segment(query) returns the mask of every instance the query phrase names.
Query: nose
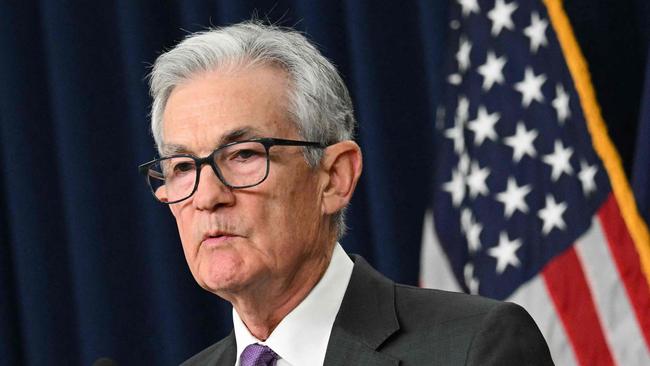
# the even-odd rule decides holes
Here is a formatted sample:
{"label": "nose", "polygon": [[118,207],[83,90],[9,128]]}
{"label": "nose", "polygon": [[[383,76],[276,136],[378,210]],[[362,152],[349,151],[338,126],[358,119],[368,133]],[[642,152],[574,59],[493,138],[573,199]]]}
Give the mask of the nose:
{"label": "nose", "polygon": [[201,167],[198,186],[196,191],[193,196],[193,204],[197,210],[213,210],[220,206],[229,206],[234,204],[235,199],[232,190],[221,181],[209,164],[206,164]]}

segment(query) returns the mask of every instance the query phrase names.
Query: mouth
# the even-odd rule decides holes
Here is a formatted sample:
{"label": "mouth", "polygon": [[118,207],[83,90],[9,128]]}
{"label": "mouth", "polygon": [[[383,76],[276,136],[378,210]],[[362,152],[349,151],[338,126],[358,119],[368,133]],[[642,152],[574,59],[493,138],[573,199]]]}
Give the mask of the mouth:
{"label": "mouth", "polygon": [[217,247],[225,244],[229,241],[240,236],[231,233],[223,232],[216,232],[214,233],[209,233],[204,235],[201,244],[208,247]]}

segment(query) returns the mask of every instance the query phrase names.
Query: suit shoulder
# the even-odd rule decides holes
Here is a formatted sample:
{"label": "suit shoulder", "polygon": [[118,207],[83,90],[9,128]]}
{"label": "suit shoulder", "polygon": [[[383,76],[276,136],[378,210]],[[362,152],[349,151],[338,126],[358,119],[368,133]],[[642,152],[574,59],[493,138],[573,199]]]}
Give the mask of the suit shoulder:
{"label": "suit shoulder", "polygon": [[236,347],[233,332],[230,335],[204,349],[181,364],[181,366],[215,365],[217,365],[218,360],[224,357],[236,357]]}
{"label": "suit shoulder", "polygon": [[409,346],[424,350],[431,350],[434,344],[436,349],[445,351],[432,355],[427,352],[418,356],[416,364],[430,363],[433,358],[439,364],[495,365],[502,364],[553,365],[550,353],[543,337],[537,326],[525,309],[517,304],[490,299],[479,296],[438,290],[424,289],[402,285],[395,285],[396,309],[401,328],[389,347],[394,351]]}
{"label": "suit shoulder", "polygon": [[467,361],[468,365],[503,364],[538,365],[554,365],[553,361],[547,344],[541,332],[532,318],[524,308],[514,303],[502,303],[487,314],[483,319],[480,327],[473,339]]}
{"label": "suit shoulder", "polygon": [[497,307],[504,306],[505,303],[495,300],[475,295],[432,289],[427,289],[404,285],[395,284],[395,298],[397,310],[405,310],[410,313],[414,311],[420,312],[421,319],[430,319],[437,323],[456,320],[470,317],[483,316]]}

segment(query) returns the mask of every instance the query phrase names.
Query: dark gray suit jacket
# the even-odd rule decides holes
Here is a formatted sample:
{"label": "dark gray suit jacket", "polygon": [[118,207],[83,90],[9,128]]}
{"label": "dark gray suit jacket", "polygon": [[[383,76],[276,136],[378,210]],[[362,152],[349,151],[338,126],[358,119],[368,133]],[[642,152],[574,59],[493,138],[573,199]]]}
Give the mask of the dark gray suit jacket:
{"label": "dark gray suit jacket", "polygon": [[[543,337],[532,319],[524,309],[517,305],[474,296],[437,290],[423,289],[394,283],[377,272],[361,257],[351,256],[355,263],[351,279],[332,330],[324,362],[325,366],[348,365],[396,366],[445,365],[553,365],[549,350]],[[232,334],[186,361],[182,366],[207,365],[234,365],[237,358],[235,336]]]}

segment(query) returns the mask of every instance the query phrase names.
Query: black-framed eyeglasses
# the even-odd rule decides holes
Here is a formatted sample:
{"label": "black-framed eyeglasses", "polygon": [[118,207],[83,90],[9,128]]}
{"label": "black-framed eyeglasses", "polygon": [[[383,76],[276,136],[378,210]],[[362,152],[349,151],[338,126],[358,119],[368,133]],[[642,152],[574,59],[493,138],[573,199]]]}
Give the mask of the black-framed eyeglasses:
{"label": "black-framed eyeglasses", "polygon": [[[173,204],[184,200],[192,196],[198,188],[201,168],[204,164],[208,164],[223,184],[233,189],[249,188],[260,184],[268,177],[270,164],[269,151],[272,146],[301,146],[315,148],[324,148],[328,146],[317,142],[301,141],[273,138],[258,138],[248,140],[229,143],[219,147],[206,157],[199,158],[189,154],[179,154],[156,159],[139,166],[140,173],[144,175],[149,186],[154,196],[159,201],[166,204]],[[158,195],[161,189],[166,190],[165,200],[161,199]]]}

